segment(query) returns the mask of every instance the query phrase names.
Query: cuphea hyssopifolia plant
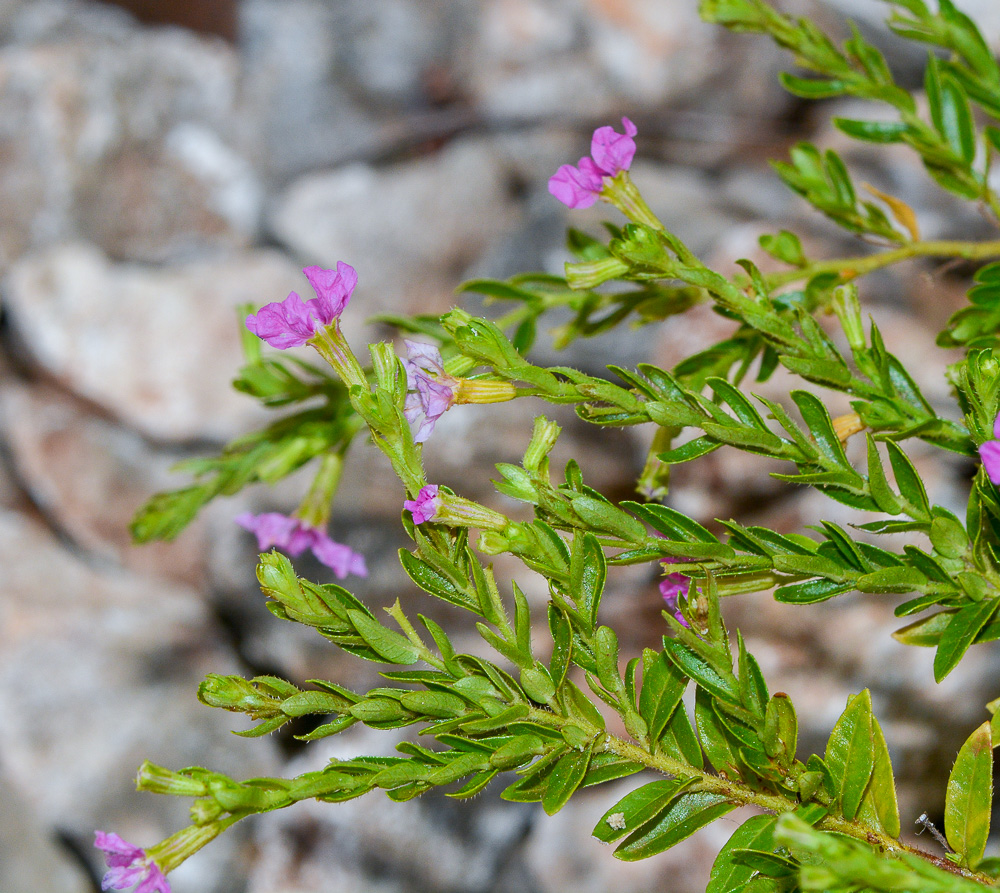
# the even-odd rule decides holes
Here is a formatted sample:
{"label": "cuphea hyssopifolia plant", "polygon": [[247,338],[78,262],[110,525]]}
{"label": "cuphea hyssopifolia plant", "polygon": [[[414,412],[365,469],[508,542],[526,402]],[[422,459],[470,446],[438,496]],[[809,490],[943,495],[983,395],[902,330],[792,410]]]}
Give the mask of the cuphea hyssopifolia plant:
{"label": "cuphea hyssopifolia plant", "polygon": [[[873,187],[860,199],[842,157],[803,142],[774,168],[786,184],[834,223],[869,243],[857,256],[817,261],[788,230],[760,240],[785,269],[767,273],[745,260],[736,277],[712,270],[661,224],[630,177],[638,129],[625,118],[622,133],[605,126],[594,132],[590,156],[561,168],[548,183],[553,195],[572,209],[606,201],[626,216],[605,241],[571,230],[566,275],[529,274],[464,286],[513,308],[491,321],[455,308],[443,317],[391,318],[409,337],[402,359],[387,342],[369,345],[370,364],[362,366],[338,326],[358,279],[350,266],[305,269],[317,297],[270,304],[246,319],[246,363],[234,384],[267,406],[294,408],[268,427],[231,443],[220,455],[186,464],[195,483],[151,499],[132,527],[138,541],[174,537],[208,500],[316,464],[315,482],[295,515],[240,516],[263,548],[257,575],[273,614],[307,625],[351,655],[383,665],[385,685],[360,693],[333,681],[210,675],[198,690],[203,703],[246,715],[256,725],[238,735],[261,736],[307,715],[322,719],[302,740],[321,739],[360,723],[376,729],[417,728],[426,740],[404,739],[395,758],[358,756],[297,777],[235,780],[203,768],[140,767],[139,789],[193,798],[190,826],[147,852],[102,831],[97,842],[110,861],[105,887],[167,890],[165,873],[237,820],[309,799],[340,802],[377,789],[400,801],[444,785],[453,798],[471,797],[505,773],[504,799],[539,803],[551,815],[581,788],[653,771],[596,821],[594,835],[627,861],[653,856],[742,804],[759,808],[724,845],[711,872],[710,891],[972,890],[1000,878],[1000,859],[985,856],[992,797],[992,749],[1000,734],[1000,713],[971,732],[958,754],[945,791],[943,852],[924,852],[903,841],[889,751],[866,689],[849,698],[822,754],[798,754],[796,711],[786,693],[770,693],[758,663],[723,621],[719,599],[773,588],[777,600],[803,606],[854,591],[896,598],[899,617],[919,616],[894,634],[902,644],[935,647],[934,676],[943,680],[973,644],[1000,639],[1000,499],[1000,262],[979,267],[968,305],[950,318],[939,343],[966,351],[948,370],[957,410],[939,414],[860,308],[858,280],[871,271],[920,256],[986,261],[1000,256],[1000,242],[925,241],[916,214],[904,201]],[[921,0],[896,0],[889,24],[902,37],[930,44],[922,105],[895,81],[880,52],[854,29],[843,44],[761,0],[704,0],[703,15],[735,30],[763,32],[791,51],[803,74],[782,76],[785,87],[805,99],[847,95],[872,102],[881,117],[834,122],[851,139],[909,145],[942,189],[1000,213],[988,173],[1000,132],[988,121],[1000,119],[1000,69],[974,24],[946,0],[934,12]],[[556,477],[548,459],[561,430],[540,414],[520,462],[498,464],[497,491],[531,508],[532,520],[513,520],[425,478],[421,451],[434,447],[434,423],[464,403],[498,403],[518,399],[571,405],[595,426],[651,425],[655,432],[634,501],[614,502],[586,484],[575,461]],[[341,578],[365,572],[363,559],[323,533],[349,448],[360,433],[384,452],[401,482],[402,525],[413,544],[399,558],[415,589],[472,615],[494,658],[456,652],[447,631],[429,617],[403,609],[415,590],[379,614],[341,585],[301,579],[286,556],[310,549]],[[711,529],[665,504],[670,467],[724,447],[787,462],[778,479],[814,488],[858,513],[853,530],[822,520],[805,535],[719,519]],[[552,310],[570,311],[554,335],[558,347],[630,321],[653,324],[704,301],[733,324],[731,335],[668,370],[647,363],[598,377],[567,366],[541,367],[527,359],[541,320]],[[615,631],[600,622],[608,568],[639,562],[662,575],[664,647],[622,656]],[[916,440],[977,460],[965,520],[931,501],[905,445]],[[548,582],[547,642],[516,580],[504,594],[488,559],[505,552]],[[765,382],[780,365],[805,383],[780,401],[753,395],[746,377]],[[277,350],[308,344],[326,364],[261,351],[261,339]],[[822,392],[846,394],[853,411],[831,419]],[[907,534],[912,542],[898,551],[873,544],[885,533]],[[857,462],[844,451],[850,437],[865,439]]]}

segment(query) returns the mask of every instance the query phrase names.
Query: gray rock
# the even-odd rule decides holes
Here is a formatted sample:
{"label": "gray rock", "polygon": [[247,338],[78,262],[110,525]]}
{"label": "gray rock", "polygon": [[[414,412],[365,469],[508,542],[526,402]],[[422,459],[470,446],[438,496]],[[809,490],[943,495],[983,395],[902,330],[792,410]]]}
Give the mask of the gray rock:
{"label": "gray rock", "polygon": [[533,0],[485,3],[460,51],[460,79],[485,115],[492,118],[592,117],[620,113],[621,107],[630,103],[660,103],[679,96],[707,76],[719,32],[700,22],[695,7],[686,2],[648,4],[635,2],[607,3],[540,2]]}
{"label": "gray rock", "polygon": [[176,458],[151,449],[139,435],[86,410],[85,406],[50,387],[8,383],[0,387],[0,423],[17,479],[52,526],[75,545],[93,556],[125,566],[140,573],[150,573],[196,586],[204,582],[205,524],[197,522],[176,541],[136,546],[130,540],[128,525],[136,510],[156,491],[179,487],[187,481],[167,472]]}
{"label": "gray rock", "polygon": [[246,246],[256,233],[262,197],[257,179],[236,139],[238,63],[231,48],[176,30],[133,30],[121,35],[73,39],[58,43],[8,47],[0,55],[0,264],[6,267],[24,251],[85,233],[112,256],[153,262],[215,248]]}
{"label": "gray rock", "polygon": [[[274,771],[274,754],[266,741],[237,741],[228,730],[245,726],[227,714],[202,707],[195,698],[195,687],[207,672],[237,672],[237,667],[216,640],[201,598],[191,590],[120,571],[97,570],[72,556],[38,525],[10,512],[0,513],[0,557],[6,572],[0,603],[0,706],[5,720],[0,729],[4,773],[43,825],[60,829],[86,849],[92,845],[94,828],[114,830],[140,845],[148,845],[187,824],[185,801],[135,794],[131,772],[146,758],[173,768],[200,763],[242,777]],[[212,878],[204,870],[213,860],[198,860],[186,871],[200,880],[186,889],[226,890],[238,835],[215,849],[231,853],[227,865]],[[0,823],[20,822],[18,815],[5,810]]]}
{"label": "gray rock", "polygon": [[151,437],[167,441],[229,438],[264,418],[256,402],[233,392],[228,383],[241,362],[239,326],[236,309],[241,302],[265,303],[283,299],[290,289],[306,285],[302,276],[283,256],[271,251],[258,251],[193,262],[162,270],[128,264],[114,265],[92,246],[76,244],[57,247],[19,262],[6,282],[6,308],[17,332],[34,361],[75,393],[97,403]]}
{"label": "gray rock", "polygon": [[0,800],[5,805],[0,817],[0,886],[6,893],[34,893],[40,889],[52,893],[89,893],[93,889],[81,870],[55,842],[53,829],[42,827],[23,797],[6,776],[0,765]]}
{"label": "gray rock", "polygon": [[240,7],[241,54],[243,65],[243,89],[249,115],[246,125],[252,141],[259,141],[261,167],[272,177],[280,180],[312,168],[341,163],[346,159],[362,156],[378,143],[378,123],[369,112],[354,101],[336,71],[342,13],[339,6],[316,0],[246,0]]}
{"label": "gray rock", "polygon": [[451,293],[461,278],[460,271],[517,219],[516,206],[507,188],[505,163],[484,139],[456,141],[433,155],[382,167],[359,164],[299,178],[280,198],[271,219],[271,228],[278,239],[303,259],[326,266],[345,260],[358,270],[360,281],[354,304],[355,317],[345,316],[345,324],[352,341],[361,339],[356,316],[383,312],[406,313],[442,313],[453,303]]}

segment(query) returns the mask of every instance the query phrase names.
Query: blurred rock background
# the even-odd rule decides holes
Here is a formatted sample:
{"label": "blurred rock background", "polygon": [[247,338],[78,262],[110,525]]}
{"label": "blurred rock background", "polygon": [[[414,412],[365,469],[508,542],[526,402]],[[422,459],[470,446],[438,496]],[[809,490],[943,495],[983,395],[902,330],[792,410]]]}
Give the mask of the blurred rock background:
{"label": "blurred rock background", "polygon": [[[376,313],[444,312],[463,278],[561,269],[567,211],[546,193],[546,180],[559,164],[585,154],[592,127],[630,115],[640,128],[635,177],[660,217],[707,260],[725,266],[744,255],[759,259],[758,235],[795,227],[818,256],[862,250],[805,209],[770,173],[766,161],[805,136],[839,146],[863,179],[914,204],[926,237],[978,236],[986,226],[974,210],[948,201],[907,154],[851,147],[828,126],[832,106],[804,106],[781,92],[774,77],[786,61],[763,39],[733,37],[698,21],[695,0],[206,0],[200,3],[0,0],[0,370],[0,891],[96,891],[102,869],[91,842],[98,827],[147,845],[185,824],[186,804],[133,792],[132,772],[144,758],[175,767],[199,763],[241,777],[302,772],[337,756],[391,752],[396,738],[361,728],[304,749],[286,734],[249,742],[228,734],[240,720],[199,706],[194,689],[207,672],[278,673],[297,681],[323,675],[360,688],[377,678],[314,634],[271,618],[255,585],[253,542],[231,520],[241,510],[292,509],[306,478],[215,504],[175,543],[132,548],[125,526],[151,492],[186,483],[167,469],[261,423],[265,414],[227,386],[240,358],[235,304],[270,302],[305,286],[301,266],[348,260],[361,276],[346,326],[355,343],[390,334],[363,321]],[[703,890],[713,856],[736,824],[726,819],[656,860],[625,866],[589,836],[594,821],[634,780],[577,797],[557,818],[498,799],[499,784],[471,803],[434,796],[398,805],[377,794],[337,806],[308,805],[240,825],[172,875],[175,893],[454,892]],[[996,647],[980,646],[940,687],[932,684],[931,654],[895,644],[891,603],[852,596],[808,611],[779,605],[765,593],[727,603],[727,618],[742,628],[773,686],[796,699],[806,749],[820,750],[849,693],[869,686],[900,774],[904,824],[942,809],[943,781],[958,744],[981,721],[998,667]],[[457,630],[458,645],[476,638],[460,619],[418,595],[398,566],[400,492],[379,457],[359,448],[338,497],[332,533],[367,555],[371,576],[354,588],[373,605],[400,599]],[[955,412],[941,376],[949,357],[932,343],[939,324],[962,302],[969,269],[915,263],[867,281],[863,295],[887,338],[943,411]],[[677,472],[670,502],[704,521],[729,516],[792,531],[825,517],[849,524],[847,509],[777,484],[753,458],[722,450]],[[492,463],[519,458],[539,407],[517,404],[500,414],[469,406],[446,415],[426,451],[432,478],[489,501]],[[700,307],[686,318],[577,345],[558,361],[590,367],[648,359],[668,365],[726,333],[727,323]],[[642,463],[648,431],[588,430],[570,414],[546,410],[565,425],[557,460],[578,456],[589,483],[623,499]],[[655,576],[643,568],[615,571],[604,610],[632,650],[657,643],[663,630]],[[917,456],[936,500],[962,513],[971,467],[929,452]],[[793,6],[844,34],[843,13],[874,35],[886,7],[866,0],[802,0]],[[923,54],[882,31],[881,41],[904,84],[918,84]],[[1000,17],[992,0],[965,1],[998,45]],[[598,232],[600,209],[572,214],[572,224]],[[326,580],[324,569],[303,559],[299,571]],[[546,593],[519,578],[539,606]]]}

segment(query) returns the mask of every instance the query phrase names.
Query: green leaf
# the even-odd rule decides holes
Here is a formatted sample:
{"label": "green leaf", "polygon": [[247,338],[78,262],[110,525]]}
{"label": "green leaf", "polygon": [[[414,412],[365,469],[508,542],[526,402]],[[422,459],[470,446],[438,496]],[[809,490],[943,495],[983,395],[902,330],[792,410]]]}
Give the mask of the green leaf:
{"label": "green leaf", "polygon": [[888,750],[884,735],[878,721],[872,716],[872,734],[874,755],[872,776],[859,812],[859,818],[863,823],[872,824],[867,820],[869,815],[873,815],[877,820],[877,826],[874,830],[884,830],[890,837],[898,838],[900,834],[900,822],[894,777]]}
{"label": "green leaf", "polygon": [[982,628],[987,624],[1000,605],[1000,599],[989,598],[979,602],[966,605],[956,613],[942,634],[934,660],[934,670],[935,680],[939,682],[955,667],[972,644]]}
{"label": "green leaf", "polygon": [[695,711],[695,720],[702,749],[713,767],[719,772],[724,772],[731,777],[738,777],[740,773],[740,763],[733,750],[727,730],[720,717],[710,696],[703,689],[696,692]]}
{"label": "green leaf", "polygon": [[607,576],[607,564],[603,549],[595,536],[591,533],[585,533],[574,538],[570,564],[570,574],[571,590],[568,594],[573,598],[578,607],[589,620],[592,629],[595,623]]}
{"label": "green leaf", "polygon": [[790,766],[794,760],[797,748],[797,718],[790,698],[784,692],[778,692],[769,701],[766,708],[763,742],[768,756],[779,761],[784,766]]}
{"label": "green leaf", "polygon": [[893,638],[906,645],[926,647],[936,647],[939,643],[942,635],[950,623],[955,613],[954,611],[941,611],[899,629],[892,633]]}
{"label": "green leaf", "polygon": [[884,144],[901,142],[910,129],[909,125],[899,122],[856,120],[834,117],[833,122],[836,127],[851,138],[867,142]]}
{"label": "green leaf", "polygon": [[349,610],[348,615],[359,635],[378,655],[389,663],[411,665],[419,660],[419,651],[410,641],[400,634],[384,627],[365,613],[355,610]]}
{"label": "green leaf", "polygon": [[654,747],[667,726],[674,712],[681,702],[688,680],[675,665],[661,651],[653,659],[644,661],[643,677],[638,706],[639,714],[646,721],[650,742]]}
{"label": "green leaf", "polygon": [[846,819],[854,819],[874,769],[874,750],[870,693],[865,689],[861,694],[851,697],[846,708],[832,730],[826,749],[825,762],[837,787],[836,795],[840,801],[842,813]]}
{"label": "green leaf", "polygon": [[686,778],[675,778],[655,781],[644,785],[632,791],[606,811],[593,830],[592,835],[602,842],[609,843],[637,829],[660,814],[683,789],[693,783],[694,779]]}
{"label": "green leaf", "polygon": [[452,582],[424,561],[406,549],[401,549],[398,554],[403,568],[412,581],[422,590],[452,604],[480,613],[479,606],[472,603],[466,594],[457,589]]}
{"label": "green leaf", "polygon": [[989,832],[993,789],[992,773],[993,759],[990,723],[985,721],[962,746],[950,775],[946,792],[944,824],[947,842],[973,871],[983,856]]}
{"label": "green leaf", "polygon": [[910,460],[898,445],[892,441],[887,441],[886,446],[897,485],[902,496],[916,508],[922,510],[924,516],[929,518],[930,508],[925,489],[921,478]]}
{"label": "green leaf", "polygon": [[584,780],[590,761],[594,745],[593,741],[582,751],[572,750],[557,761],[549,773],[547,786],[542,798],[542,806],[547,814],[552,815],[562,808]]}
{"label": "green leaf", "polygon": [[735,851],[748,850],[770,853],[774,849],[773,833],[776,817],[772,815],[756,815],[744,822],[733,834],[720,851],[712,867],[710,880],[705,893],[743,893],[748,883],[758,874],[757,870],[744,862],[737,861]]}
{"label": "green leaf", "polygon": [[728,801],[725,795],[702,791],[691,793],[683,793],[669,804],[664,812],[631,834],[615,851],[615,857],[624,861],[637,861],[663,852],[688,837],[699,829],[736,808],[736,804]]}
{"label": "green leaf", "polygon": [[693,680],[697,685],[727,701],[738,702],[738,693],[736,681],[730,672],[727,676],[720,673],[718,668],[674,639],[664,639],[664,651],[670,660],[680,669],[681,673]]}

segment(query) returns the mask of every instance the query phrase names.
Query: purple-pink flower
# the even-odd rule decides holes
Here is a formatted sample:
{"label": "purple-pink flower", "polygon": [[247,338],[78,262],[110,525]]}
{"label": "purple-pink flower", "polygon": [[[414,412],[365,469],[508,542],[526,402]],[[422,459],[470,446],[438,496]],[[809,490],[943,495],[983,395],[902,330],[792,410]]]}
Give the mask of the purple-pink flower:
{"label": "purple-pink flower", "polygon": [[149,858],[144,850],[129,843],[116,834],[100,831],[95,831],[95,846],[104,852],[108,869],[102,880],[102,890],[124,890],[135,885],[135,893],[170,893],[171,887],[166,877],[157,864]]}
{"label": "purple-pink flower", "polygon": [[430,484],[421,488],[415,500],[406,500],[403,504],[404,508],[412,513],[413,522],[418,525],[434,519],[442,503],[442,499],[439,495],[439,485]]}
{"label": "purple-pink flower", "polygon": [[[686,627],[690,626],[680,610],[678,604],[679,597],[687,595],[691,578],[679,572],[667,573],[659,585],[660,591],[668,609],[681,624]],[[668,557],[661,560],[661,564],[666,565],[677,563],[685,560],[680,558]]]}
{"label": "purple-pink flower", "polygon": [[303,301],[297,293],[291,292],[284,301],[270,303],[261,308],[258,313],[249,315],[246,320],[247,329],[275,348],[282,349],[303,345],[316,334],[317,330],[329,325],[340,316],[346,306],[357,283],[357,274],[352,266],[339,261],[335,270],[324,269],[318,266],[307,267],[303,271],[310,282],[316,294],[315,298]]}
{"label": "purple-pink flower", "polygon": [[457,381],[445,372],[440,351],[433,345],[404,339],[408,356],[403,360],[409,391],[406,398],[404,414],[410,425],[422,421],[413,440],[418,443],[425,442],[432,432],[437,420],[455,403]]}
{"label": "purple-pink flower", "polygon": [[548,188],[551,194],[572,209],[580,209],[592,206],[597,200],[603,187],[605,177],[613,177],[622,171],[629,169],[636,151],[635,137],[638,130],[628,117],[622,117],[624,134],[617,133],[611,125],[595,129],[592,140],[590,157],[582,157],[577,166],[565,164],[549,179]]}
{"label": "purple-pink flower", "polygon": [[325,532],[298,519],[274,512],[256,515],[246,512],[235,518],[236,523],[255,534],[260,551],[276,547],[294,557],[309,549],[320,562],[333,570],[338,579],[344,579],[349,573],[362,577],[368,575],[364,557],[347,546],[333,541]]}
{"label": "purple-pink flower", "polygon": [[984,468],[988,477],[993,484],[1000,486],[1000,414],[995,418],[993,430],[994,439],[983,443],[979,448],[979,454]]}

